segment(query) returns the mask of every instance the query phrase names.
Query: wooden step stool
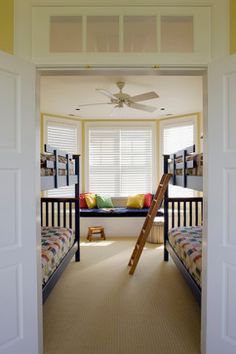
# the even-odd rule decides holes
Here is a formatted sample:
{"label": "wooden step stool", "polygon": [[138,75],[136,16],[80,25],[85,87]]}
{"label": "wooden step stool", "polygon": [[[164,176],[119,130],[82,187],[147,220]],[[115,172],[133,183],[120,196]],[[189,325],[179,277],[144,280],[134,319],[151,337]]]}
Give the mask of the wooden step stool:
{"label": "wooden step stool", "polygon": [[93,227],[88,227],[88,231],[87,240],[91,242],[92,240],[92,236],[95,234],[100,234],[102,240],[106,240],[104,229],[102,226],[95,226]]}

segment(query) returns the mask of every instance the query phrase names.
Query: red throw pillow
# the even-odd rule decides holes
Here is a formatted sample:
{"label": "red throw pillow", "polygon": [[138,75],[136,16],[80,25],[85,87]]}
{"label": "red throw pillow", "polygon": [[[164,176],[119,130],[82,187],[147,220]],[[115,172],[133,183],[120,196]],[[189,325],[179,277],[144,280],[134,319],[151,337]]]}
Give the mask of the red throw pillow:
{"label": "red throw pillow", "polygon": [[144,195],[144,203],[143,208],[149,208],[151,206],[152,198],[152,194],[150,193],[148,193]]}
{"label": "red throw pillow", "polygon": [[85,198],[85,195],[90,193],[81,193],[80,196],[80,208],[83,209],[88,208]]}

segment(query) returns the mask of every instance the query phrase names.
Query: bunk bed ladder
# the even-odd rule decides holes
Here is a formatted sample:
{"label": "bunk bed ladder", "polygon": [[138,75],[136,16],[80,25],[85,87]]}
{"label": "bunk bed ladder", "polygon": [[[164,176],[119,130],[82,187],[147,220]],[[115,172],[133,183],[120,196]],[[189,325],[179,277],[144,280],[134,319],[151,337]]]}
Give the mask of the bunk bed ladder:
{"label": "bunk bed ladder", "polygon": [[145,220],[139,236],[135,245],[133,252],[129,261],[128,266],[130,266],[130,269],[129,274],[133,274],[135,270],[143,249],[145,245],[147,238],[149,234],[155,218],[157,214],[159,208],[160,208],[163,198],[168,187],[168,184],[171,177],[171,174],[163,174],[154,197],[150,206],[149,211]]}

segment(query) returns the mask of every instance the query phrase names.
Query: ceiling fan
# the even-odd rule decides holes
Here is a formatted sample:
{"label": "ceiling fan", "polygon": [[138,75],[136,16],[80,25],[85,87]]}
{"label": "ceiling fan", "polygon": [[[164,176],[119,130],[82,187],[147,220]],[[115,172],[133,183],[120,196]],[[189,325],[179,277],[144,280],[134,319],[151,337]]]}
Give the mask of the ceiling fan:
{"label": "ceiling fan", "polygon": [[[122,90],[125,85],[125,82],[121,81],[120,81],[116,83],[116,84],[119,89],[119,92],[114,94],[104,89],[96,89],[98,92],[110,98],[109,102],[98,103],[84,104],[78,106],[81,107],[90,106],[94,105],[113,104],[115,109],[116,108],[122,108],[126,106],[130,107],[131,108],[148,112],[153,112],[158,108],[156,107],[143,104],[137,103],[138,102],[144,101],[156,98],[160,97],[159,96],[156,92],[152,91],[148,92],[138,95],[134,96],[130,96],[129,94],[123,92]],[[81,108],[77,108],[78,111]]]}

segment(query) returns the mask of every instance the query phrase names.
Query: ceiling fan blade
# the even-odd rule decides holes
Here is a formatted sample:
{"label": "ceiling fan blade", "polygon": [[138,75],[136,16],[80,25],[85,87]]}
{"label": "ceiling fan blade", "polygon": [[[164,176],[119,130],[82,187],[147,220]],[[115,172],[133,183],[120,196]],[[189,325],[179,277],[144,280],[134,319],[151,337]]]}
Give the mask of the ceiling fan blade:
{"label": "ceiling fan blade", "polygon": [[101,105],[108,104],[112,104],[112,102],[104,102],[102,103],[98,103],[84,104],[79,105],[79,107],[84,107],[88,106]]}
{"label": "ceiling fan blade", "polygon": [[159,98],[159,96],[156,92],[152,91],[150,92],[149,92],[142,94],[130,97],[130,99],[132,102],[136,102],[143,101],[155,98]]}
{"label": "ceiling fan blade", "polygon": [[104,95],[112,99],[113,99],[117,100],[117,97],[115,96],[110,92],[104,89],[95,89]]}
{"label": "ceiling fan blade", "polygon": [[155,107],[142,104],[136,103],[132,103],[128,104],[128,107],[133,108],[135,109],[144,111],[149,112],[154,112],[157,108]]}

